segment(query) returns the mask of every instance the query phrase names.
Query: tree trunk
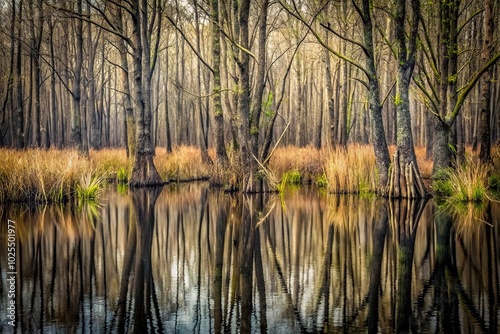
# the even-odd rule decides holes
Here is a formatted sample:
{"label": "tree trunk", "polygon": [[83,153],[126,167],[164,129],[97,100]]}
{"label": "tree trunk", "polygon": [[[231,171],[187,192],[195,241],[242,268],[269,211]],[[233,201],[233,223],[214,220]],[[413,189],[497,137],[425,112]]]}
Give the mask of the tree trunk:
{"label": "tree trunk", "polygon": [[[168,88],[169,86],[169,57],[168,50],[167,48],[165,59],[166,63],[165,70],[164,97],[165,121],[166,141],[165,146],[167,154],[172,152],[172,141],[170,127],[170,117],[171,117],[170,113],[169,102],[170,102],[168,98],[169,94]],[[133,112],[132,115],[133,117]]]}
{"label": "tree trunk", "polygon": [[22,28],[23,6],[23,0],[19,0],[19,18],[17,30],[16,63],[16,75],[17,109],[15,113],[16,117],[16,130],[17,148],[21,149],[26,147],[26,141],[25,134],[26,130],[24,126],[24,112],[23,93],[22,70],[21,48],[22,40],[21,42]]}
{"label": "tree trunk", "polygon": [[[482,90],[481,99],[480,126],[480,151],[479,155],[481,162],[486,163],[491,162],[491,145],[490,122],[490,113],[491,81],[493,69],[489,68],[483,75],[481,85]],[[491,0],[484,0],[485,11],[484,12],[484,18],[482,58],[483,63],[487,63],[493,54],[492,50],[493,26],[493,5]]]}
{"label": "tree trunk", "polygon": [[[326,93],[328,113],[328,117],[330,126],[329,130],[330,138],[330,146],[335,147],[337,143],[337,138],[336,133],[337,129],[337,125],[335,122],[335,116],[334,103],[333,92],[331,63],[330,54],[330,50],[324,49],[325,65],[325,75]],[[326,33],[325,43],[328,44],[328,40],[329,32]]]}
{"label": "tree trunk", "polygon": [[[196,83],[199,94],[196,101],[200,123],[200,136],[199,140],[201,147],[201,158],[204,163],[212,164],[212,160],[208,154],[208,136],[207,138],[208,127],[205,127],[203,108],[203,104],[201,95],[202,89],[201,79],[202,79],[201,61],[198,57],[196,66],[197,68],[197,79]],[[198,8],[198,4],[197,0],[193,0],[193,4],[195,16],[196,43],[197,53],[201,55],[201,34],[200,29]],[[208,115],[205,116],[208,118]]]}
{"label": "tree trunk", "polygon": [[151,107],[150,98],[151,80],[150,55],[149,39],[147,37],[148,29],[147,25],[148,11],[148,6],[146,0],[141,0],[140,3],[134,3],[132,20],[133,26],[132,42],[134,46],[133,56],[134,72],[134,90],[136,109],[136,152],[129,184],[132,187],[148,186],[161,184],[162,180],[157,171],[153,161],[154,151],[151,139]]}
{"label": "tree trunk", "polygon": [[365,18],[365,22],[363,26],[364,40],[366,48],[369,53],[367,56],[367,65],[369,88],[369,101],[372,125],[372,139],[376,160],[378,175],[378,191],[384,194],[386,191],[390,158],[383,125],[382,110],[380,99],[380,90],[377,73],[375,65],[373,38],[373,32],[370,5],[369,0],[363,0],[363,4],[362,11]]}
{"label": "tree trunk", "polygon": [[427,192],[422,182],[415,154],[411,123],[409,91],[409,86],[412,75],[415,62],[416,42],[416,37],[418,29],[418,25],[419,9],[420,5],[419,0],[412,0],[411,4],[412,10],[412,18],[409,45],[406,47],[406,36],[404,26],[406,19],[406,6],[404,0],[397,0],[396,5],[395,30],[397,43],[397,52],[398,60],[396,93],[395,100],[397,119],[397,149],[394,157],[389,184],[389,197],[416,198],[423,198],[427,196]]}
{"label": "tree trunk", "polygon": [[[131,97],[132,93],[130,87],[130,76],[128,60],[128,53],[126,44],[124,40],[120,38],[117,41],[117,45],[120,56],[121,69],[120,70],[121,81],[123,85],[124,97],[123,103],[125,111],[126,137],[126,147],[127,157],[134,157],[136,152],[136,126]],[[119,31],[123,31],[123,14],[121,9],[117,7],[116,19],[115,23]]]}
{"label": "tree trunk", "polygon": [[[252,162],[251,152],[249,146],[250,140],[249,136],[250,122],[249,118],[250,112],[250,75],[249,56],[247,52],[240,50],[240,55],[238,60],[240,92],[239,93],[239,111],[237,123],[238,133],[240,145],[240,162],[243,176],[242,181],[242,190],[245,192],[253,192],[261,189],[255,189],[256,183],[256,176],[251,168]],[[250,0],[242,0],[239,4],[239,13],[238,18],[240,31],[239,36],[240,45],[247,50],[249,50],[249,26],[250,4]]]}
{"label": "tree trunk", "polygon": [[[256,88],[255,98],[253,103],[254,109],[251,114],[250,125],[250,147],[252,156],[250,160],[250,173],[256,175],[259,168],[258,164],[256,160],[259,156],[259,145],[260,123],[262,109],[264,89],[266,85],[265,81],[266,77],[266,63],[267,19],[269,0],[263,0],[260,5],[260,15],[258,31],[259,38],[258,51],[258,63],[257,76],[255,80],[256,84]],[[262,178],[255,178],[254,180],[253,191],[258,192],[262,191]]]}
{"label": "tree trunk", "polygon": [[33,68],[33,72],[32,83],[34,91],[34,129],[34,138],[36,147],[41,147],[41,102],[40,98],[41,82],[41,73],[40,54],[43,31],[43,23],[44,21],[42,13],[42,1],[38,0],[36,4],[36,8],[33,8],[34,4],[30,1],[31,17],[30,21],[31,39],[31,57]]}
{"label": "tree trunk", "polygon": [[[96,106],[96,102],[95,95],[96,87],[95,83],[96,79],[94,71],[95,62],[96,56],[97,44],[101,35],[100,31],[96,37],[96,43],[92,39],[92,27],[91,23],[87,23],[88,37],[88,49],[89,54],[88,69],[88,112],[90,116],[91,147],[95,149],[100,149],[102,145],[101,140],[101,135],[98,122],[98,118]],[[87,6],[87,14],[90,18],[90,6]]]}
{"label": "tree trunk", "polygon": [[[76,19],[76,54],[74,68],[74,74],[72,92],[71,121],[71,136],[72,144],[77,148],[79,152],[85,155],[89,153],[84,151],[81,129],[81,71],[83,63],[83,38],[82,19]],[[82,16],[82,0],[77,0],[77,11],[78,15]]]}
{"label": "tree trunk", "polygon": [[49,35],[51,67],[50,90],[50,106],[51,120],[50,125],[51,143],[55,146],[58,141],[58,134],[57,109],[56,84],[55,56],[54,43],[54,25],[50,18],[49,25]]}

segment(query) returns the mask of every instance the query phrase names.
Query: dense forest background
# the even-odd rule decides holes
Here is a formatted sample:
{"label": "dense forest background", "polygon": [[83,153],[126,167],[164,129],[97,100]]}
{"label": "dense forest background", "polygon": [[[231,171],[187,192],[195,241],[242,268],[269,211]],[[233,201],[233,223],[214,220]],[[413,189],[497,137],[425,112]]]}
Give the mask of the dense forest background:
{"label": "dense forest background", "polygon": [[[463,154],[465,144],[474,148],[496,142],[500,135],[500,85],[497,61],[499,57],[498,33],[500,4],[497,0],[390,1],[386,0],[337,0],[333,1],[257,0],[230,1],[224,0],[142,0],[137,2],[126,0],[13,0],[0,3],[0,145],[14,147],[78,147],[82,152],[105,147],[126,147],[128,152],[146,152],[163,147],[168,151],[179,145],[194,145],[203,149],[216,148],[218,158],[224,159],[225,149],[243,147],[264,162],[273,144],[323,147],[380,141],[376,134],[375,104],[379,107],[384,137],[389,146],[410,131],[397,125],[402,119],[397,110],[406,97],[399,91],[400,73],[408,72],[408,106],[413,144],[426,147],[430,158],[437,129],[445,128],[445,141],[454,153]],[[141,144],[140,138],[150,137],[151,146]],[[372,94],[377,83],[377,100]]]}

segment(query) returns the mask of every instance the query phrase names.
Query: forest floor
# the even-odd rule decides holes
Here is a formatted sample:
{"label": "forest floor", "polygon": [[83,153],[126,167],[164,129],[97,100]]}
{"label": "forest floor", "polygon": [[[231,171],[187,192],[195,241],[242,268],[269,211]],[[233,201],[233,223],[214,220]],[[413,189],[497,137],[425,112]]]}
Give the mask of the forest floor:
{"label": "forest floor", "polygon": [[[113,149],[91,150],[88,159],[81,156],[74,150],[40,149],[30,149],[21,151],[12,149],[0,149],[0,202],[12,202],[35,201],[46,202],[63,201],[73,197],[77,188],[92,186],[96,179],[114,182],[125,183],[131,170],[131,160],[127,158],[125,149]],[[310,183],[334,193],[369,193],[374,191],[377,177],[375,165],[375,159],[372,146],[351,144],[347,149],[317,149],[313,147],[287,147],[277,148],[270,159],[265,174],[274,180],[274,186]],[[163,181],[174,182],[202,180],[208,180],[215,172],[213,166],[202,162],[200,148],[181,146],[168,155],[163,148],[156,148],[155,165]],[[416,152],[419,169],[426,185],[431,192],[432,160],[425,157],[425,148],[417,147]],[[500,163],[500,147],[494,147],[494,156],[497,161],[497,170]],[[213,160],[216,154],[211,149],[209,154]],[[394,152],[395,148],[391,146],[390,153]]]}

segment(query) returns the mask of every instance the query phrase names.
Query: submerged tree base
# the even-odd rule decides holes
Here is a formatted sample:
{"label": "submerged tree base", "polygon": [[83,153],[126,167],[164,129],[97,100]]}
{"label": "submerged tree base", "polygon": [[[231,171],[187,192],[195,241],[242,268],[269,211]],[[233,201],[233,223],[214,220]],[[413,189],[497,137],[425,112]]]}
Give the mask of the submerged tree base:
{"label": "submerged tree base", "polygon": [[427,191],[423,183],[418,169],[413,162],[407,163],[404,162],[398,149],[396,149],[390,173],[387,196],[391,198],[426,198],[430,195]]}
{"label": "submerged tree base", "polygon": [[129,187],[135,187],[154,186],[161,185],[165,183],[160,176],[154,164],[153,159],[153,153],[136,153],[135,157],[134,164],[129,182]]}

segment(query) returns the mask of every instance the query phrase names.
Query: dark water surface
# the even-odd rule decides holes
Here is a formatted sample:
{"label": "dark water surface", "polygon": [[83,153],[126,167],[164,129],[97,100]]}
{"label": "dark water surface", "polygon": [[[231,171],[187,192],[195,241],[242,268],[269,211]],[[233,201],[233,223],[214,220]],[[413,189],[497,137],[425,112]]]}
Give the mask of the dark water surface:
{"label": "dark water surface", "polygon": [[108,190],[99,206],[40,206],[31,209],[21,206],[0,207],[1,226],[0,245],[0,333],[14,330],[8,323],[8,295],[7,220],[12,219],[16,225],[16,316],[17,332],[100,333],[131,332],[180,333],[258,332],[279,333],[322,332],[410,332],[421,333],[450,332],[457,333],[500,332],[499,240],[500,210],[498,203],[460,208],[460,214],[438,210],[432,200],[424,203],[319,194],[311,189],[289,190],[283,196],[268,194],[257,196],[228,195],[208,190],[205,185],[188,184],[175,188],[139,190],[125,195]]}

